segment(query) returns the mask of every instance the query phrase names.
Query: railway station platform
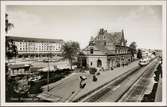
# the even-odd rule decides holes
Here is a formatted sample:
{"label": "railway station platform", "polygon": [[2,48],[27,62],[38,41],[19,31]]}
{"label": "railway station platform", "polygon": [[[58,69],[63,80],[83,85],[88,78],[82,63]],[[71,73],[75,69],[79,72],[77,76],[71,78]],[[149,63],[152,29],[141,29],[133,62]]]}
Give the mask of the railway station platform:
{"label": "railway station platform", "polygon": [[[116,68],[114,70],[110,70],[102,72],[97,77],[97,81],[93,81],[93,77],[91,74],[87,73],[72,73],[69,77],[65,78],[64,79],[54,83],[50,84],[49,85],[49,92],[47,89],[48,85],[44,86],[43,89],[44,90],[43,93],[39,94],[37,97],[44,100],[55,102],[69,102],[76,101],[84,96],[85,96],[95,91],[104,85],[108,82],[113,80],[118,77],[122,74],[127,72],[128,71],[136,68],[139,67],[138,62],[139,61],[135,61],[133,62],[127,66]],[[83,76],[83,75],[87,77],[86,84],[85,88],[81,89],[79,83],[80,85],[80,78],[78,77]]]}
{"label": "railway station platform", "polygon": [[159,79],[159,80],[157,89],[155,97],[155,102],[162,102],[162,78]]}

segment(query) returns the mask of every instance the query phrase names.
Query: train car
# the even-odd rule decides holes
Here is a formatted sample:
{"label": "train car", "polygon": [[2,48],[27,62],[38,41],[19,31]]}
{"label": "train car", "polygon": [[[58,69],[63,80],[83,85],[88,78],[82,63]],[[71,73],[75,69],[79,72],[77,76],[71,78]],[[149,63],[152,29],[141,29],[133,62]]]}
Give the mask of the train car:
{"label": "train car", "polygon": [[148,57],[143,57],[145,58],[140,59],[139,64],[140,66],[144,66],[149,64],[150,61]]}

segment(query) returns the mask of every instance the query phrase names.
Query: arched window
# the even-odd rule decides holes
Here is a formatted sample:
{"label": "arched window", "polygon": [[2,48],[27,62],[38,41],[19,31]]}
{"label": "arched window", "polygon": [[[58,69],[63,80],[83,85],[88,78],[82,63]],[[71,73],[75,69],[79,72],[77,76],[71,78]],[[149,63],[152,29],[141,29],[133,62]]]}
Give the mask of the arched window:
{"label": "arched window", "polygon": [[99,58],[97,61],[97,67],[101,67],[102,66],[102,62]]}
{"label": "arched window", "polygon": [[92,66],[93,64],[91,61],[90,65]]}

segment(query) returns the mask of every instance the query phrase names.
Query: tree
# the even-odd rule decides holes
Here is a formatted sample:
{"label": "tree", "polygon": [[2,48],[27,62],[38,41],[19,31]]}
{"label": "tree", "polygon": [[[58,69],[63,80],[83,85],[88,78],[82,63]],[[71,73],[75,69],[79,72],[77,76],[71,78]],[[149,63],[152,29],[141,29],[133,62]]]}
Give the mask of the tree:
{"label": "tree", "polygon": [[26,76],[21,79],[16,81],[13,87],[14,92],[16,93],[19,100],[20,101],[21,101],[21,97],[23,97],[27,95],[29,91],[30,87],[30,86],[27,80],[27,77]]}
{"label": "tree", "polygon": [[16,57],[18,53],[18,51],[17,47],[14,43],[13,40],[6,40],[6,55],[8,59],[11,59],[12,57]]}
{"label": "tree", "polygon": [[135,49],[136,49],[137,45],[136,42],[132,42],[129,46],[130,48]]}
{"label": "tree", "polygon": [[86,56],[83,52],[79,52],[78,57],[78,66],[79,68],[83,68],[87,67],[86,62]]}
{"label": "tree", "polygon": [[142,57],[142,53],[140,49],[138,49],[137,56],[138,59],[141,59]]}
{"label": "tree", "polygon": [[62,54],[64,58],[69,60],[71,71],[72,69],[72,62],[75,57],[76,57],[78,52],[79,52],[80,48],[80,47],[78,42],[71,41],[66,42],[62,47],[62,51],[63,50]]}
{"label": "tree", "polygon": [[132,56],[134,57],[135,52],[136,54],[136,49],[137,45],[136,42],[132,42],[129,46],[130,47]]}
{"label": "tree", "polygon": [[[6,40],[6,55],[8,59],[13,58],[11,57],[16,57],[17,53],[18,55],[17,47],[14,43],[13,40]],[[8,18],[8,14],[6,12],[5,17],[5,31],[7,34],[9,30],[13,27],[15,26],[13,24],[9,22]]]}
{"label": "tree", "polygon": [[9,22],[8,18],[8,14],[6,12],[5,17],[5,31],[7,34],[9,30],[13,27],[15,26],[13,24]]}

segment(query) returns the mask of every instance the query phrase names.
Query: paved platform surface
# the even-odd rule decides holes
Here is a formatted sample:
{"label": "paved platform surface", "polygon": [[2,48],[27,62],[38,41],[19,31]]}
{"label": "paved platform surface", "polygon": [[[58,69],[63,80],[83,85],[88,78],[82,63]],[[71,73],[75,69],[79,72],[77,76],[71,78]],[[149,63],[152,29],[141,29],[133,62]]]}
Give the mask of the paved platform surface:
{"label": "paved platform surface", "polygon": [[162,79],[161,77],[158,83],[157,91],[155,97],[155,102],[162,102]]}
{"label": "paved platform surface", "polygon": [[[92,81],[93,78],[91,74],[87,73],[73,73],[64,79],[54,83],[50,84],[49,85],[50,90],[48,92],[47,89],[47,85],[43,87],[44,92],[38,95],[40,98],[56,102],[69,102],[73,101],[90,92],[90,91],[94,90],[100,86],[114,79],[124,73],[131,69],[132,69],[138,66],[138,61],[134,61],[136,62],[133,62],[127,66],[116,68],[114,70],[110,70],[101,72],[101,74],[97,76],[98,80],[96,82]],[[86,83],[87,83],[84,89],[80,89],[79,85],[80,81],[80,77],[81,75],[85,75],[87,78]]]}

